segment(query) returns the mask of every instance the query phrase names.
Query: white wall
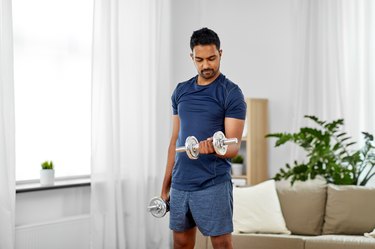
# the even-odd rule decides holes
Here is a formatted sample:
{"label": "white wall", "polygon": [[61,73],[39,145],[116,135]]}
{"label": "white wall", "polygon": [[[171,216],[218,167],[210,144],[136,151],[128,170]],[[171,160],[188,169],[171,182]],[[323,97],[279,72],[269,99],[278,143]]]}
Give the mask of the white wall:
{"label": "white wall", "polygon": [[16,249],[45,249],[49,248],[62,249],[66,248],[75,249],[80,249],[89,248],[90,241],[89,236],[90,190],[89,185],[84,187],[79,187],[38,191],[33,192],[17,193],[16,198]]}
{"label": "white wall", "polygon": [[[270,132],[291,131],[292,127],[293,92],[292,86],[293,64],[293,47],[292,0],[192,0],[188,1],[180,0],[172,0],[172,7],[172,80],[176,83],[190,78],[197,74],[189,56],[190,50],[189,43],[192,32],[202,27],[209,27],[217,32],[221,40],[223,52],[221,70],[224,74],[241,87],[245,96],[257,98],[267,98],[269,102],[269,108]],[[273,148],[274,140],[269,140],[269,175],[273,176],[279,168],[289,161],[289,148],[285,146],[277,149]]]}
{"label": "white wall", "polygon": [[16,227],[19,226],[28,225],[41,222],[48,222],[70,217],[84,215],[90,213],[90,186],[85,186],[83,187],[79,187],[59,189],[55,189],[31,192],[17,193],[16,198]]}

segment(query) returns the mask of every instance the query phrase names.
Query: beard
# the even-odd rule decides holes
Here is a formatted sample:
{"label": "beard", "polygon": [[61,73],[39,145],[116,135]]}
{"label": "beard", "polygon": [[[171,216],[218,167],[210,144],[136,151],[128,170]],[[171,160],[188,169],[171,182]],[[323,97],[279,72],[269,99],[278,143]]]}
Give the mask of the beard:
{"label": "beard", "polygon": [[212,69],[205,69],[200,71],[200,76],[205,79],[209,79],[215,76],[216,74],[216,72]]}

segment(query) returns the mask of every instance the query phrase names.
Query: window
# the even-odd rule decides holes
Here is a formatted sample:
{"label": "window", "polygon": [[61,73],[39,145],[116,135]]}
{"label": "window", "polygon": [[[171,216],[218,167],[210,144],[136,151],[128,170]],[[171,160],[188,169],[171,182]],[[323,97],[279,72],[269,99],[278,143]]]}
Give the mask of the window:
{"label": "window", "polygon": [[93,5],[92,0],[13,0],[14,63],[15,101],[16,129],[16,180],[39,179],[40,164],[44,161],[51,160],[55,163],[55,177],[83,175],[90,174],[91,132],[91,51],[93,12]]}

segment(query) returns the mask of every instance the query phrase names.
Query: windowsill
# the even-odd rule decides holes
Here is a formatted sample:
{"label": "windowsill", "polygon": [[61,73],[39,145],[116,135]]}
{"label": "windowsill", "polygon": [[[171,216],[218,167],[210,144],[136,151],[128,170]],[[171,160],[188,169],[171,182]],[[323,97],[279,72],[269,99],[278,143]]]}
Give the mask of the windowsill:
{"label": "windowsill", "polygon": [[17,181],[16,186],[16,193],[20,193],[31,192],[49,190],[67,188],[80,187],[89,186],[91,185],[91,181],[90,176],[74,176],[76,177],[72,177],[56,178],[54,184],[55,185],[47,186],[42,186],[39,181],[40,180]]}

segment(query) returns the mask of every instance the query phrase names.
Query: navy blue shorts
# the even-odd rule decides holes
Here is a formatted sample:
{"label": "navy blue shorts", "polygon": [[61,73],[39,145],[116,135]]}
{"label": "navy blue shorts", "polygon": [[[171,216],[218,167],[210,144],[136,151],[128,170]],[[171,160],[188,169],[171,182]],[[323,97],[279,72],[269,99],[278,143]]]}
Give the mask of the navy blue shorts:
{"label": "navy blue shorts", "polygon": [[233,223],[232,219],[233,215],[233,189],[231,180],[197,191],[181,191],[172,188],[170,194],[170,229],[177,232],[182,232],[197,226],[203,235],[208,236],[217,236],[227,234],[233,232]]}

